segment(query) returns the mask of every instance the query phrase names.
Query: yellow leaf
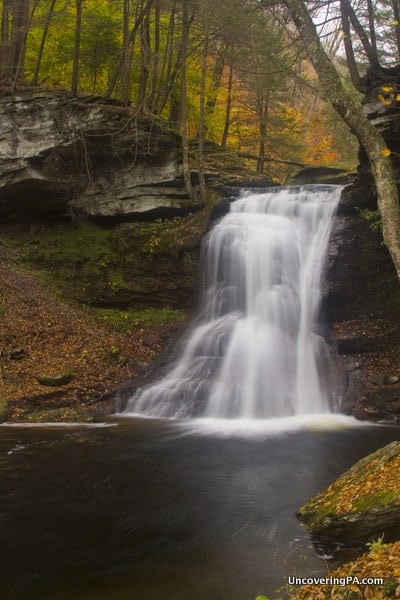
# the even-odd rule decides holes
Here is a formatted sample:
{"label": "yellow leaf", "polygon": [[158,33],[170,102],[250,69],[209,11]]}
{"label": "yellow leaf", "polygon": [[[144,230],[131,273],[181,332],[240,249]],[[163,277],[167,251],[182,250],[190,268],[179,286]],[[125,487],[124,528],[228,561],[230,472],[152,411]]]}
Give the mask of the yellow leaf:
{"label": "yellow leaf", "polygon": [[392,92],[394,88],[392,87],[394,86],[382,86],[381,89],[383,92],[388,93]]}
{"label": "yellow leaf", "polygon": [[391,152],[389,148],[384,148],[383,150],[382,148],[381,154],[385,157],[389,157],[391,154]]}

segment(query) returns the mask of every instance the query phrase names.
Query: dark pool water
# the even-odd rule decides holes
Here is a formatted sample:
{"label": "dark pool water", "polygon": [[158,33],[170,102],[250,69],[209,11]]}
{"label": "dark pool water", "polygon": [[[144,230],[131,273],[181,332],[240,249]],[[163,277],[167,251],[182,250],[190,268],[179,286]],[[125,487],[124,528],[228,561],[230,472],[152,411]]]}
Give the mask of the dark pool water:
{"label": "dark pool water", "polygon": [[271,430],[268,426],[236,431],[226,427],[186,424],[147,420],[117,421],[114,427],[87,429],[38,428],[30,429],[0,428],[0,599],[5,600],[65,600],[254,600],[257,594],[269,593],[285,584],[289,575],[309,576],[326,573],[326,563],[319,558],[306,533],[297,523],[294,511],[304,500],[330,482],[357,459],[395,439],[400,439],[400,431],[394,428],[371,426],[325,429],[315,424],[311,429]]}

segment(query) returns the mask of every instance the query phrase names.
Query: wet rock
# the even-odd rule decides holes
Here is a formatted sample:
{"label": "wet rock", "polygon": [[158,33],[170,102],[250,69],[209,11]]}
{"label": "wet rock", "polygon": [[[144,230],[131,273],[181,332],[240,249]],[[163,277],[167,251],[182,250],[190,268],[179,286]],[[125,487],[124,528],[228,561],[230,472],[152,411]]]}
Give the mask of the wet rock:
{"label": "wet rock", "polygon": [[400,442],[396,441],[359,461],[326,489],[309,500],[298,510],[298,518],[307,525],[313,535],[337,539],[350,543],[379,536],[400,526],[400,491],[397,481],[397,475],[400,463]]}

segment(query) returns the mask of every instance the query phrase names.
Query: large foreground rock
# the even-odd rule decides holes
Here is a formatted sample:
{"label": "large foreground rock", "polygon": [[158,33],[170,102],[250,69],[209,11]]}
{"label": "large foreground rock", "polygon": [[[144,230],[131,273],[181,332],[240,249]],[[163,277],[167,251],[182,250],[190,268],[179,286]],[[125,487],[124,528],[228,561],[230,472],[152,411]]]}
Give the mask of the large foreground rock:
{"label": "large foreground rock", "polygon": [[326,489],[309,500],[298,510],[298,518],[305,523],[314,535],[328,537],[346,542],[353,542],[380,536],[384,533],[400,526],[400,442],[395,441],[359,461]]}

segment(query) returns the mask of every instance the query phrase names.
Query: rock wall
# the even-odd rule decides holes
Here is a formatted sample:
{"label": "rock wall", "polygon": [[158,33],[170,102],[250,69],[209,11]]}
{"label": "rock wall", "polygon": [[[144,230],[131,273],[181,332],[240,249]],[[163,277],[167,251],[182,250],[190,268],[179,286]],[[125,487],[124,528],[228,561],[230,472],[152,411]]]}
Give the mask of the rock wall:
{"label": "rock wall", "polygon": [[400,421],[400,288],[390,256],[383,243],[377,214],[368,207],[373,207],[373,197],[365,195],[364,189],[354,184],[344,190],[329,248],[328,285],[325,310],[333,341],[339,358],[342,386],[340,393],[340,410],[361,419]]}
{"label": "rock wall", "polygon": [[9,220],[62,214],[66,212],[83,214],[99,220],[127,220],[139,217],[175,216],[199,209],[202,203],[190,200],[184,186],[179,154],[180,137],[152,120],[137,119],[131,110],[112,101],[90,97],[71,99],[65,93],[44,92],[30,92],[0,97],[0,117],[2,124],[0,139],[0,220]]}

